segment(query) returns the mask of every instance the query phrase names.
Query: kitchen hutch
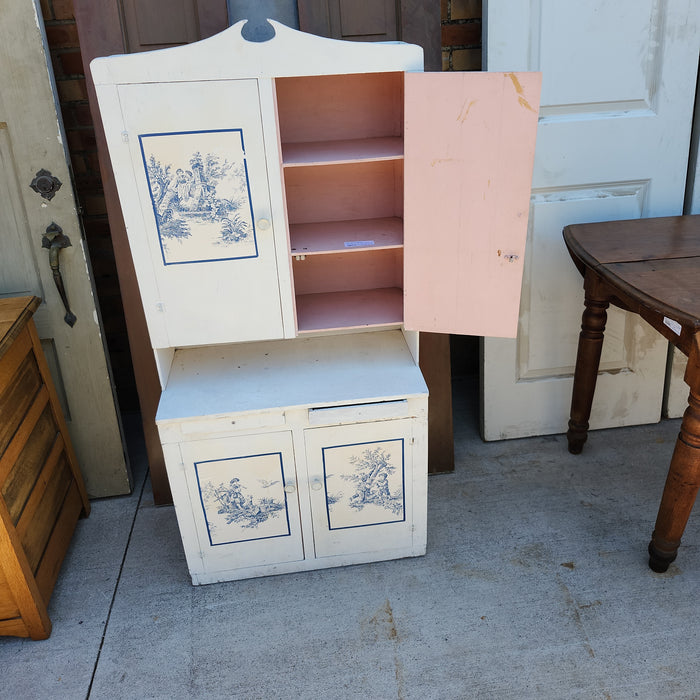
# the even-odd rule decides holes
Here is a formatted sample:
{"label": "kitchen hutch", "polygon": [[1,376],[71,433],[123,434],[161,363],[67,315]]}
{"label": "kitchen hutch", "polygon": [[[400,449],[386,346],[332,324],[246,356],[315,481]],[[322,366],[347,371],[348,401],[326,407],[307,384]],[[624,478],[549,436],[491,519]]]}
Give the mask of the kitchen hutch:
{"label": "kitchen hutch", "polygon": [[420,331],[512,336],[516,332],[540,86],[539,74],[423,73],[421,47],[399,43],[363,44],[318,38],[272,22],[276,36],[260,44],[244,39],[242,22],[209,39],[174,49],[94,60],[92,71],[163,392],[157,418],[182,539],[194,584],[423,554],[426,546],[427,390],[417,364]]}

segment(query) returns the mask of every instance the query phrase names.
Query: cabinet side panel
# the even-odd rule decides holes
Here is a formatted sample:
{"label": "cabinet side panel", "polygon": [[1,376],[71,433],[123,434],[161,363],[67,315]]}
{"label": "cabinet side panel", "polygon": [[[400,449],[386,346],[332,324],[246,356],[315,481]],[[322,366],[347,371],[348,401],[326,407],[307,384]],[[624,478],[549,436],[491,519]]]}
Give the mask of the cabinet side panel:
{"label": "cabinet side panel", "polygon": [[404,197],[405,257],[405,323],[412,330],[494,336],[515,336],[517,324],[540,90],[540,74],[531,73],[455,73],[433,74],[411,73],[405,75],[405,190]]}

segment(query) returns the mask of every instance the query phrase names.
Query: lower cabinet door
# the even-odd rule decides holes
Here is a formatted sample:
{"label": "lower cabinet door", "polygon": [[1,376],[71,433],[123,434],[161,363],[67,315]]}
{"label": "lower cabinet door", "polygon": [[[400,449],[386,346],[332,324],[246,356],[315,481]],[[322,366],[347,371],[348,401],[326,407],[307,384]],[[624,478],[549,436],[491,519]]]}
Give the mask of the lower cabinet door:
{"label": "lower cabinet door", "polygon": [[314,531],[315,556],[319,558],[340,555],[373,555],[381,551],[408,556],[413,545],[413,457],[412,442],[413,420],[407,419],[309,429],[305,430],[305,444],[310,485],[311,506]]}
{"label": "lower cabinet door", "polygon": [[[295,467],[291,431],[259,435],[222,438],[188,442],[181,445],[188,493],[204,574],[296,561],[304,559]],[[188,551],[188,562],[192,559]]]}

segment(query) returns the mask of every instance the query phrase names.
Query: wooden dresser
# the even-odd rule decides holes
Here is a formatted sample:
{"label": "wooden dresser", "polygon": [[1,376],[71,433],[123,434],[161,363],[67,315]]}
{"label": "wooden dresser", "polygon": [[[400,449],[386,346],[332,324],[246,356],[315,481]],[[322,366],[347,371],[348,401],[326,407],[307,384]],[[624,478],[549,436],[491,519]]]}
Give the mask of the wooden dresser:
{"label": "wooden dresser", "polygon": [[90,507],[58,399],[32,318],[41,301],[38,297],[0,298],[0,634],[45,639],[52,630],[47,607],[61,565],[78,518],[89,513]]}

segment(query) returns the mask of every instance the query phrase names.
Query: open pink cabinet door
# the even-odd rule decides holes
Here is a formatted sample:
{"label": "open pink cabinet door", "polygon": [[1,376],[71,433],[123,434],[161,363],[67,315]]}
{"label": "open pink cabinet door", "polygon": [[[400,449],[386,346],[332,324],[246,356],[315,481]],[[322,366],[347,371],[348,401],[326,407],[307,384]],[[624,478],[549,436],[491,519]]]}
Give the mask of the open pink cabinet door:
{"label": "open pink cabinet door", "polygon": [[404,325],[409,330],[488,336],[516,337],[541,82],[540,73],[405,73],[404,175],[405,179],[404,223]]}

